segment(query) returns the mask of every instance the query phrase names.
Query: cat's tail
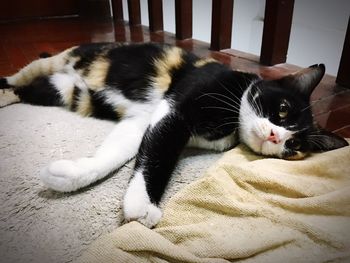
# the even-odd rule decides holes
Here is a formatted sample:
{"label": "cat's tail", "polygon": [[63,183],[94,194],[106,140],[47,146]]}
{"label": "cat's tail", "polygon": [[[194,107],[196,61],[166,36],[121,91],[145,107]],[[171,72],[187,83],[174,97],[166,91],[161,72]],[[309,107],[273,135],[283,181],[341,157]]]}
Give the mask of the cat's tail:
{"label": "cat's tail", "polygon": [[47,76],[59,71],[63,69],[70,61],[71,56],[68,54],[76,47],[73,47],[62,52],[54,56],[41,58],[32,62],[13,75],[8,77],[0,78],[0,89],[6,89],[19,87],[26,86],[32,83],[32,81],[38,77],[43,76]]}

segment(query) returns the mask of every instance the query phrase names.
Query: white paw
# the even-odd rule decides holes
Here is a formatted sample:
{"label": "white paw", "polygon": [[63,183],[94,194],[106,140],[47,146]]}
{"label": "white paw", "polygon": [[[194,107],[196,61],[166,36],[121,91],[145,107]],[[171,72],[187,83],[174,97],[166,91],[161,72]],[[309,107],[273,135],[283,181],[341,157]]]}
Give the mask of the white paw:
{"label": "white paw", "polygon": [[16,95],[12,89],[3,89],[5,90],[0,90],[0,108],[12,104],[20,102],[20,100],[18,96]]}
{"label": "white paw", "polygon": [[147,192],[144,177],[142,171],[136,171],[134,176],[131,180],[128,187],[124,197],[123,206],[124,217],[127,222],[132,221],[137,221],[149,228],[151,228],[157,224],[161,218],[162,214],[161,210],[155,205],[151,203],[150,199]]}
{"label": "white paw", "polygon": [[123,210],[124,212],[124,217],[127,222],[133,221],[137,221],[149,228],[151,228],[155,226],[160,220],[162,216],[162,212],[161,211],[156,205],[149,203],[142,203],[125,205],[125,202]]}
{"label": "white paw", "polygon": [[40,176],[43,183],[48,187],[54,190],[62,192],[69,192],[77,190],[81,188],[90,184],[97,175],[91,168],[92,160],[87,158],[83,158],[76,161],[66,160],[62,160],[56,161],[52,163],[41,171]]}

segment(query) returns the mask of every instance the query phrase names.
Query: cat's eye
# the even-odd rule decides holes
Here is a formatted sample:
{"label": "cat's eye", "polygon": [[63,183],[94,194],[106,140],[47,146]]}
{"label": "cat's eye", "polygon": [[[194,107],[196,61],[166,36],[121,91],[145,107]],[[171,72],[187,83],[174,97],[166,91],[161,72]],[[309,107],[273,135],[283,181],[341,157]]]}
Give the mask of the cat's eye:
{"label": "cat's eye", "polygon": [[290,139],[286,141],[286,147],[294,150],[300,150],[301,146],[301,141],[298,139]]}
{"label": "cat's eye", "polygon": [[288,114],[288,105],[284,102],[283,101],[280,105],[279,112],[279,117],[282,119],[286,118]]}

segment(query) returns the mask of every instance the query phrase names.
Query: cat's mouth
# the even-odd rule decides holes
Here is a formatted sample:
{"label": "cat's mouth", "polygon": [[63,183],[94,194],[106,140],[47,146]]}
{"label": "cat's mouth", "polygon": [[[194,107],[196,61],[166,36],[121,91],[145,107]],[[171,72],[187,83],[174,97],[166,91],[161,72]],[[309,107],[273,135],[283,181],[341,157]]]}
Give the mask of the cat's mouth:
{"label": "cat's mouth", "polygon": [[277,135],[272,132],[268,135],[264,135],[259,133],[259,132],[253,130],[250,143],[250,147],[256,153],[268,156],[275,156],[281,158],[281,151],[282,145],[281,147],[282,142],[278,137]]}

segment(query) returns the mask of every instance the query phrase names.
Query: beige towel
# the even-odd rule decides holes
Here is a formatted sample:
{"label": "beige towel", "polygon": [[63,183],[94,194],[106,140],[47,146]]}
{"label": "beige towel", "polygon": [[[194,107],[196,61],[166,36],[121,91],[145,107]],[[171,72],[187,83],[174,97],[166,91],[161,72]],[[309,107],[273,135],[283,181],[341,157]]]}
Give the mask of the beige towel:
{"label": "beige towel", "polygon": [[350,147],[314,155],[299,161],[288,161],[256,156],[240,145],[225,154],[207,173],[205,177],[187,186],[171,199],[166,206],[163,219],[153,231],[135,222],[129,223],[98,239],[77,262],[224,262],[294,262],[350,262]]}

